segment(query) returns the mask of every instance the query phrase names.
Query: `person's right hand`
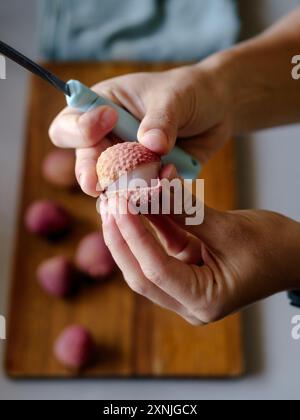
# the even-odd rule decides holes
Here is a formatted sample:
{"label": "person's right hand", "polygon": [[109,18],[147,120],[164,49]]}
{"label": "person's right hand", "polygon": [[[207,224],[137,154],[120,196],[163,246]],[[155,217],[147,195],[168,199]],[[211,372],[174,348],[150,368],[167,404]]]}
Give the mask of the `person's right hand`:
{"label": "person's right hand", "polygon": [[[122,195],[111,195],[109,199],[101,201],[100,210],[102,218],[104,239],[112,255],[123,274],[125,280],[131,289],[159,305],[177,313],[194,325],[214,322],[259,300],[284,290],[300,289],[299,249],[300,245],[300,224],[277,213],[259,210],[252,210],[221,212],[205,207],[204,222],[200,225],[186,225],[187,213],[179,214],[158,214],[145,216],[152,225],[152,230]],[[176,171],[170,165],[165,170],[164,178],[171,180],[177,177]]]}
{"label": "person's right hand", "polygon": [[[209,59],[198,65],[187,66],[163,72],[130,74],[101,82],[92,88],[98,93],[110,99],[125,108],[141,121],[138,136],[138,140],[148,148],[161,155],[165,154],[171,150],[176,141],[177,137],[185,138],[187,142],[191,139],[201,161],[205,162],[232,134],[232,124],[230,112],[230,102],[225,85],[222,84],[222,78],[218,73],[218,66],[214,64],[214,60]],[[96,162],[101,152],[111,144],[106,135],[113,129],[118,117],[116,111],[109,107],[103,106],[82,115],[72,108],[66,108],[56,117],[49,130],[50,138],[57,147],[76,148],[76,176],[83,191],[92,196],[97,196],[96,187],[97,183],[96,168]]]}

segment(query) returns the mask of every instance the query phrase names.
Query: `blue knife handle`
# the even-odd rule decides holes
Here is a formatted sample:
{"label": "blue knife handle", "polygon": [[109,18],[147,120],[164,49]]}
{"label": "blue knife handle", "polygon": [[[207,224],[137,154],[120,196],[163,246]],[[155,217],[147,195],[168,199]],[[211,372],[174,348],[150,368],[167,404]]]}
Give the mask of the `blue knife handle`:
{"label": "blue knife handle", "polygon": [[[137,141],[137,133],[139,128],[140,122],[125,110],[109,100],[103,97],[98,96],[96,93],[80,82],[75,80],[70,80],[67,84],[69,88],[71,96],[67,96],[67,102],[69,106],[82,112],[86,112],[102,105],[107,105],[112,107],[117,110],[119,117],[118,121],[113,131],[114,134],[125,141]],[[180,176],[185,179],[196,179],[198,176],[201,169],[201,163],[195,158],[176,146],[168,155],[161,157],[164,164],[172,163],[175,165]]]}

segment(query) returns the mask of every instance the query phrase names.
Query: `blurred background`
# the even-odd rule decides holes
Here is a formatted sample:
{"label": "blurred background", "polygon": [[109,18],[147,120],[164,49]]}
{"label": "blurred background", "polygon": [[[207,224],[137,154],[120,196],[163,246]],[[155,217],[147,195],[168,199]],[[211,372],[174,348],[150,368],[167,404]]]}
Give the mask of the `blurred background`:
{"label": "blurred background", "polygon": [[[300,397],[299,354],[299,342],[291,340],[291,318],[300,311],[289,306],[286,295],[282,294],[271,298],[248,309],[244,314],[247,373],[243,379],[226,381],[184,380],[138,380],[92,380],[60,382],[56,381],[21,382],[11,381],[0,370],[0,399],[54,398],[89,399],[211,399],[218,398],[231,399],[260,398],[283,399]],[[299,6],[300,2],[295,0],[256,0],[239,2],[240,24],[231,7],[226,8],[228,27],[221,32],[219,23],[206,27],[207,40],[199,46],[196,42],[187,52],[184,44],[178,47],[178,57],[171,48],[166,51],[162,48],[158,51],[155,37],[150,37],[146,49],[144,44],[125,44],[118,41],[123,32],[133,39],[135,34],[128,34],[129,21],[113,22],[120,30],[119,38],[114,35],[114,26],[106,27],[100,38],[109,41],[87,51],[83,46],[92,44],[99,34],[97,28],[93,28],[82,36],[75,37],[83,21],[75,16],[73,21],[78,25],[72,26],[66,17],[68,25],[62,33],[56,30],[55,9],[47,9],[47,5],[57,3],[34,0],[26,0],[26,8],[16,0],[0,2],[0,39],[7,40],[31,57],[61,60],[76,59],[98,59],[111,60],[126,57],[151,61],[154,51],[156,60],[185,60],[200,58],[218,49],[228,47],[234,40],[241,26],[241,38],[253,36],[295,7]],[[300,152],[300,126],[294,126],[257,133],[250,137],[240,139],[238,143],[238,160],[239,208],[264,208],[280,212],[299,220],[300,202],[298,195],[300,184],[300,169],[298,159]],[[7,74],[10,82],[0,84],[0,196],[0,314],[7,315],[7,300],[20,186],[28,87],[28,74],[12,63],[7,61]],[[168,29],[160,35],[160,39],[168,39]],[[203,36],[203,25],[198,25],[201,29],[194,37]],[[85,56],[76,57],[77,50],[85,51]],[[4,350],[4,342],[0,342],[0,359]],[[185,21],[177,31],[185,33]],[[140,49],[141,53],[137,57],[132,53]],[[41,24],[44,36],[39,36]],[[69,46],[75,43],[73,52]],[[216,12],[211,8],[211,17]],[[87,11],[86,19],[91,18]],[[109,22],[109,16],[104,16]],[[99,56],[94,54],[99,50]]]}

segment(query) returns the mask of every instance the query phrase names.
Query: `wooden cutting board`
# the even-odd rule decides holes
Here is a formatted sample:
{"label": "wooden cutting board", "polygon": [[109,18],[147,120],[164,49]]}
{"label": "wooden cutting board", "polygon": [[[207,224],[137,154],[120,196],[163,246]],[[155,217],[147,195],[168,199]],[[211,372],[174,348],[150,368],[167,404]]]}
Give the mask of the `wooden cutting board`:
{"label": "wooden cutting board", "polygon": [[[243,359],[240,315],[235,315],[215,324],[203,328],[190,326],[174,314],[155,306],[144,298],[131,292],[118,272],[114,278],[98,286],[87,287],[71,300],[61,301],[48,297],[40,288],[36,281],[35,272],[37,265],[44,259],[57,254],[63,254],[72,257],[83,234],[100,228],[100,221],[95,209],[95,200],[87,197],[80,192],[67,192],[56,189],[45,182],[41,175],[41,161],[52,147],[48,137],[48,127],[53,118],[65,104],[63,96],[38,78],[32,78],[28,113],[27,134],[19,218],[12,281],[5,365],[7,374],[16,378],[31,377],[35,378],[68,377],[77,375],[69,372],[56,361],[52,352],[53,343],[62,329],[72,323],[79,323],[87,326],[93,333],[99,345],[99,350],[96,363],[79,375],[86,377],[214,377],[237,376],[243,373]],[[24,211],[33,200],[43,198],[53,199],[65,206],[74,217],[75,223],[71,235],[57,244],[52,244],[31,235],[25,229],[23,223]],[[205,168],[200,176],[205,179],[206,204],[222,210],[234,209],[236,196],[235,177],[235,155],[233,142],[227,145]],[[168,65],[108,64],[52,64],[47,67],[65,81],[75,77],[90,86],[100,80],[131,72],[167,69]],[[188,150],[197,155],[197,146],[189,144]]]}

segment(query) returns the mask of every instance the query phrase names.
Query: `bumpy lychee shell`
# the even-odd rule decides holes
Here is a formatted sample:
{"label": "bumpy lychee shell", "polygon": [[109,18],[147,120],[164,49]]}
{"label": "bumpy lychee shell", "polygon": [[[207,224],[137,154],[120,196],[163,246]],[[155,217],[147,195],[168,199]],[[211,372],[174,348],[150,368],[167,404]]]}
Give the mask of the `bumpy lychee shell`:
{"label": "bumpy lychee shell", "polygon": [[54,345],[54,354],[59,362],[71,370],[79,370],[86,366],[91,362],[96,350],[96,345],[90,331],[79,325],[74,325],[65,329],[58,337]]}
{"label": "bumpy lychee shell", "polygon": [[159,156],[139,143],[131,142],[122,142],[124,143],[119,143],[105,150],[100,156],[97,163],[97,173],[99,182],[100,190],[105,191],[109,185],[115,182],[124,174],[134,170],[138,167],[150,163],[160,162]]}
{"label": "bumpy lychee shell", "polygon": [[75,154],[73,150],[67,149],[54,149],[46,156],[42,164],[42,173],[45,179],[50,183],[58,187],[62,188],[73,189],[78,185],[76,180],[75,173]]}
{"label": "bumpy lychee shell", "polygon": [[44,261],[38,266],[37,273],[37,279],[42,288],[50,295],[61,298],[68,296],[73,292],[76,281],[76,275],[75,270],[72,264],[66,257],[62,256],[58,256],[50,258]]}
{"label": "bumpy lychee shell", "polygon": [[71,217],[67,211],[58,204],[52,201],[48,200],[37,200],[30,205],[26,211],[25,216],[25,224],[29,232],[37,235],[51,239],[53,238],[55,239],[68,232],[71,226]]}
{"label": "bumpy lychee shell", "polygon": [[75,262],[78,269],[92,278],[96,280],[100,280],[108,277],[112,274],[114,270],[116,265],[110,252],[105,243],[101,232],[97,231],[89,234],[82,239],[79,244],[75,256]]}

